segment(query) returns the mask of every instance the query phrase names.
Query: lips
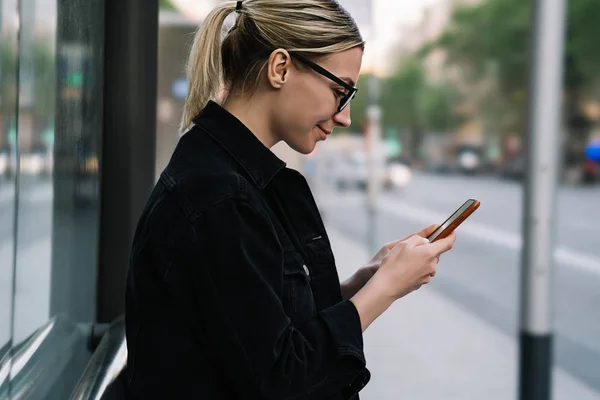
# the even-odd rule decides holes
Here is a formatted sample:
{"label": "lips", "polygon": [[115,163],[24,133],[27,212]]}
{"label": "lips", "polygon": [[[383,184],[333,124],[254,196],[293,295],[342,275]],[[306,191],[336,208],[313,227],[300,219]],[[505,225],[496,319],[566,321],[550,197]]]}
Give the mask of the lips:
{"label": "lips", "polygon": [[327,135],[331,134],[331,131],[328,131],[324,129],[320,126],[317,127],[320,129]]}

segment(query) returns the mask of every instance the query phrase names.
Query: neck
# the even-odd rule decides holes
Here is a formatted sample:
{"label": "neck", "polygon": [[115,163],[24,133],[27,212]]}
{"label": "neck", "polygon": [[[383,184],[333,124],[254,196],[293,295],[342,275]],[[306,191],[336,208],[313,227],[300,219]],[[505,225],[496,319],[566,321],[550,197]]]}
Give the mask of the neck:
{"label": "neck", "polygon": [[252,97],[252,99],[246,98],[239,96],[228,96],[222,107],[239,120],[269,149],[275,145],[279,141],[275,136],[270,128],[268,117],[264,111],[268,109],[266,104],[257,96]]}

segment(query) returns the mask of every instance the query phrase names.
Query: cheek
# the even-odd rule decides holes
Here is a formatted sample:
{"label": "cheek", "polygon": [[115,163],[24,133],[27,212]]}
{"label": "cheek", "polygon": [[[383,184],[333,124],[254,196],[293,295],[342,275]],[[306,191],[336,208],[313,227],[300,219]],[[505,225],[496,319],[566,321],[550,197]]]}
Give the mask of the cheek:
{"label": "cheek", "polygon": [[328,109],[332,107],[334,103],[333,95],[330,89],[321,82],[315,82],[310,81],[297,85],[295,89],[294,99],[297,108],[302,111],[302,114],[311,119],[313,124],[319,121],[322,121],[328,118]]}

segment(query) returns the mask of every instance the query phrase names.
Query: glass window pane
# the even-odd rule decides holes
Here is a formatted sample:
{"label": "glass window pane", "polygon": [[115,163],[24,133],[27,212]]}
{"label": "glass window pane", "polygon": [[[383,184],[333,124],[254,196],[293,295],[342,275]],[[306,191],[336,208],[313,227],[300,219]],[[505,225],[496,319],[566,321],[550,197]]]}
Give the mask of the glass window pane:
{"label": "glass window pane", "polygon": [[[19,59],[17,147],[19,152],[17,191],[16,232],[11,236],[16,243],[15,272],[13,357],[21,357],[19,363],[13,362],[11,376],[13,390],[23,390],[30,397],[68,398],[89,357],[86,338],[89,332],[82,328],[95,321],[100,201],[99,176],[101,159],[103,52],[104,28],[104,2],[73,2],[69,0],[25,0],[20,2],[18,20],[20,24]],[[37,342],[39,356],[28,359],[22,351]],[[31,371],[41,368],[47,372],[30,377]]]}
{"label": "glass window pane", "polygon": [[22,1],[20,9],[20,19],[21,27],[19,63],[19,113],[18,136],[19,162],[17,235],[15,313],[15,342],[20,342],[49,319],[51,256],[52,209],[54,189],[52,183],[52,138],[55,97],[54,72],[54,50],[53,27],[41,25],[37,33],[35,29],[37,20],[50,22],[56,20],[56,9],[45,15],[48,19],[42,20],[34,1]]}
{"label": "glass window pane", "polygon": [[17,81],[18,61],[18,6],[16,0],[1,0],[0,5],[0,397],[8,391],[9,350],[12,345],[12,317],[14,270],[14,245],[16,177],[17,151],[17,95],[18,85]]}
{"label": "glass window pane", "polygon": [[20,153],[19,198],[17,233],[17,277],[15,339],[22,339],[54,315],[62,312],[77,322],[92,322],[95,314],[95,280],[98,239],[100,146],[102,119],[102,62],[103,25],[102,6],[51,0],[22,1],[21,12],[20,95],[19,145]]}

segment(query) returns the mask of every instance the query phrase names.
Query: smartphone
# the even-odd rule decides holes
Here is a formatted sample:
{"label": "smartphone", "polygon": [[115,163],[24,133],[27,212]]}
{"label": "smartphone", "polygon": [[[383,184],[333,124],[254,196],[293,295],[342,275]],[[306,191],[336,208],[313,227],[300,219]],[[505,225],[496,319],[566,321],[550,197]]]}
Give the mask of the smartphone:
{"label": "smartphone", "polygon": [[437,229],[427,238],[431,243],[437,240],[445,238],[451,234],[454,230],[480,206],[480,201],[473,199],[469,199],[458,209]]}

